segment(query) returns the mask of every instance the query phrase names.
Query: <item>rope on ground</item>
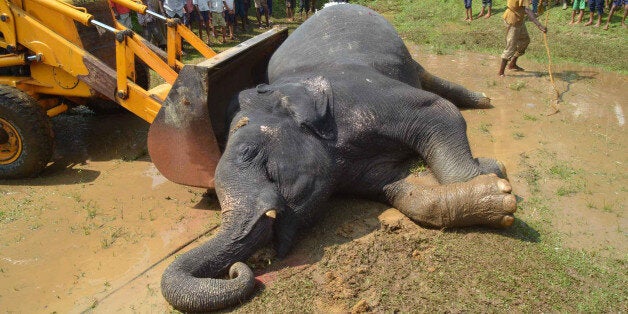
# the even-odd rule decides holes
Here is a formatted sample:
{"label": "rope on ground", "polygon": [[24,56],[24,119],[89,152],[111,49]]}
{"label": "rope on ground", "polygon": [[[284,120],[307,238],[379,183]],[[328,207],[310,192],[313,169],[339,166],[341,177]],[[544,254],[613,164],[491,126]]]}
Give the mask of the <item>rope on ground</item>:
{"label": "rope on ground", "polygon": [[[553,89],[555,93],[555,97],[550,103],[550,107],[554,110],[546,115],[550,116],[559,112],[558,105],[560,101],[560,94],[557,88],[553,77],[551,56],[546,32],[544,32],[543,35],[544,42],[548,58],[548,70]],[[547,29],[549,18],[549,11],[545,11],[546,15],[545,28]]]}
{"label": "rope on ground", "polygon": [[[95,299],[94,303],[99,303],[103,301],[144,275],[145,274],[167,259],[176,254],[194,242],[198,241],[201,238],[211,233],[216,229],[220,227],[220,225],[216,225],[210,227],[199,234],[195,237],[191,239],[179,246],[157,261],[151,265],[143,271],[109,293],[100,299]],[[93,306],[81,312],[83,314],[92,312]]]}

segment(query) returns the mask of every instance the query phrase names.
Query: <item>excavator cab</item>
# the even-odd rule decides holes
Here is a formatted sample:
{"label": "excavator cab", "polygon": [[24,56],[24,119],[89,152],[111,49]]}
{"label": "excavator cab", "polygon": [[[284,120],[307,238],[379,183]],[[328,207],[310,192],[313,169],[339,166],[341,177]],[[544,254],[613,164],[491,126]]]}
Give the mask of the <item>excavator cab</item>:
{"label": "excavator cab", "polygon": [[[85,105],[91,108],[124,108],[150,123],[148,138],[148,148],[151,159],[159,171],[171,181],[185,185],[212,188],[215,167],[220,158],[227,127],[225,113],[229,101],[237,92],[267,81],[266,70],[271,55],[288,36],[287,28],[274,28],[221,53],[217,54],[178,20],[168,18],[150,10],[139,1],[129,0],[6,0],[0,2],[0,179],[33,177],[44,169],[52,156],[53,136],[49,119],[76,105]],[[150,14],[164,22],[167,27],[167,49],[163,51],[116,21],[112,14],[109,1],[122,5],[140,14]],[[195,65],[181,63],[181,39],[186,40],[207,59]],[[148,83],[148,69],[152,69],[165,82],[151,88]]]}

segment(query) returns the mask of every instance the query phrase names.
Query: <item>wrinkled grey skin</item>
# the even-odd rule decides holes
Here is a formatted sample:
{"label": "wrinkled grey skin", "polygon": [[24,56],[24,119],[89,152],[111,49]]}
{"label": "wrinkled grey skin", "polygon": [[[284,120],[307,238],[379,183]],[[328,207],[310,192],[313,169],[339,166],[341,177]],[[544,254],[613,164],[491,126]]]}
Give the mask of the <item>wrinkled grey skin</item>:
{"label": "wrinkled grey skin", "polygon": [[[231,279],[212,279],[223,275],[232,264],[245,260],[256,250],[273,239],[278,256],[287,254],[298,231],[314,223],[329,197],[337,192],[390,203],[419,224],[434,227],[451,227],[473,225],[503,227],[511,225],[516,204],[507,181],[496,176],[505,177],[505,170],[493,159],[473,159],[467,139],[465,122],[456,106],[487,107],[490,101],[480,94],[432,76],[414,61],[396,32],[380,15],[370,9],[355,5],[337,5],[321,11],[301,25],[273,55],[268,68],[269,83],[240,92],[230,109],[231,125],[226,147],[215,174],[216,192],[222,208],[223,221],[220,233],[206,244],[179,257],[165,272],[162,281],[162,293],[175,308],[184,311],[205,311],[230,306],[244,301],[253,290],[253,278],[249,269],[239,262],[232,270]],[[410,166],[421,158],[430,170],[410,180]]]}

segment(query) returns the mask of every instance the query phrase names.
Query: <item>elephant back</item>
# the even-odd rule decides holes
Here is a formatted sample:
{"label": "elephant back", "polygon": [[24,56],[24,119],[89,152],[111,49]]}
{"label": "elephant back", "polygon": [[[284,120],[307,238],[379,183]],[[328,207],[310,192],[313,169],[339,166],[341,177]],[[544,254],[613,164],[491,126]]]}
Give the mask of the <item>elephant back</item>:
{"label": "elephant back", "polygon": [[333,71],[344,65],[367,65],[392,78],[414,86],[418,85],[418,76],[415,64],[405,45],[392,25],[380,14],[368,8],[359,5],[349,4],[338,4],[320,10],[295,30],[273,55],[270,61],[268,71],[270,83],[284,76],[291,76],[295,74],[314,71],[318,73],[323,73],[327,70]]}

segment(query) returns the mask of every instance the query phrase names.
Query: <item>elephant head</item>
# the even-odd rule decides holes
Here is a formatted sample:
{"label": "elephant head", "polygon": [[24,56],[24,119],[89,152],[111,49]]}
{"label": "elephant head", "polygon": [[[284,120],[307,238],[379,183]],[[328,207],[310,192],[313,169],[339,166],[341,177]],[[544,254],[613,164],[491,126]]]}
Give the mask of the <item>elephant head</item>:
{"label": "elephant head", "polygon": [[[217,309],[233,305],[246,299],[254,289],[254,279],[251,270],[243,263],[251,254],[274,238],[277,254],[282,257],[289,251],[294,235],[301,225],[314,215],[321,202],[327,199],[332,189],[332,158],[326,142],[336,138],[336,128],[333,119],[333,98],[331,84],[321,76],[281,81],[240,92],[230,107],[231,122],[226,147],[216,169],[215,180],[216,191],[222,210],[222,224],[219,233],[205,244],[177,258],[167,269],[162,278],[162,292],[167,300],[178,310],[198,312]],[[219,279],[231,265],[230,279]]]}

